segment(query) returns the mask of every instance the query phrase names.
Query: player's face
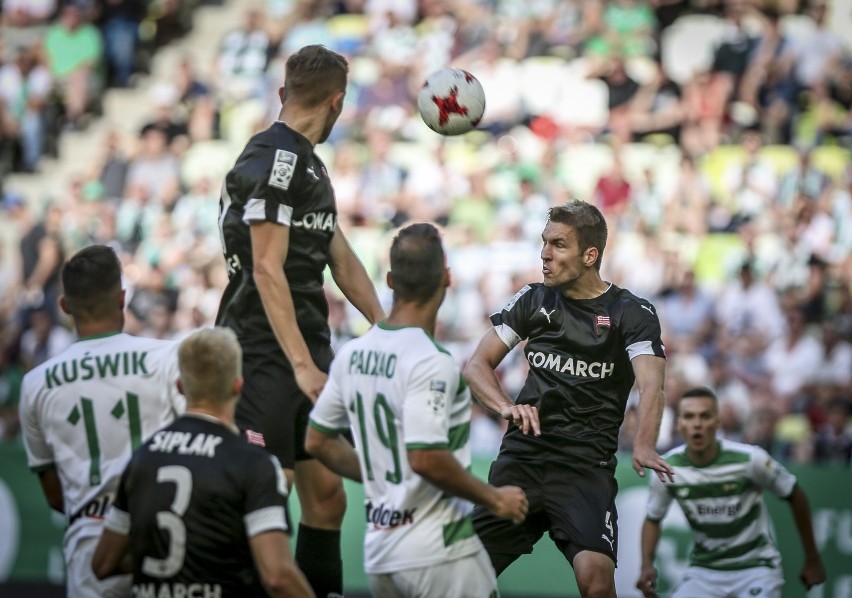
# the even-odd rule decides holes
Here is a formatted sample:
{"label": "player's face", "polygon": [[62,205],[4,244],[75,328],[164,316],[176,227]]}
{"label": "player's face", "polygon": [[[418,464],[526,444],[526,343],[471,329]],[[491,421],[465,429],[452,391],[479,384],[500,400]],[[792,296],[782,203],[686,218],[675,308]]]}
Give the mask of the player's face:
{"label": "player's face", "polygon": [[580,250],[574,228],[569,225],[550,221],[547,224],[542,234],[543,243],[541,253],[543,280],[546,287],[568,288],[585,272],[584,257]]}
{"label": "player's face", "polygon": [[716,404],[712,399],[705,397],[692,397],[679,401],[678,430],[685,441],[689,450],[697,452],[702,452],[711,449],[715,446],[716,431],[719,425],[718,410]]}

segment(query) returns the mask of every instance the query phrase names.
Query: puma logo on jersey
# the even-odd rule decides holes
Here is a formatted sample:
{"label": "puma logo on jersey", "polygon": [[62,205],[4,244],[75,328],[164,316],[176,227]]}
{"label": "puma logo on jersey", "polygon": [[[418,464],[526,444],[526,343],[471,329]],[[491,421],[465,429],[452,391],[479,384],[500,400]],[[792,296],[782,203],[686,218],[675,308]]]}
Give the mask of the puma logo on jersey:
{"label": "puma logo on jersey", "polygon": [[602,538],[608,542],[610,546],[611,550],[614,550],[614,545],[613,547],[614,541],[614,540],[609,538],[604,534],[602,534]]}
{"label": "puma logo on jersey", "polygon": [[551,323],[551,316],[556,310],[555,308],[548,313],[545,309],[544,307],[541,307],[539,311],[546,317],[549,324]]}
{"label": "puma logo on jersey", "polygon": [[640,307],[647,310],[653,315],[654,315],[654,311],[653,310],[650,306],[644,305],[640,305]]}
{"label": "puma logo on jersey", "polygon": [[310,166],[306,168],[306,172],[315,180],[313,181],[319,181],[320,177],[316,174],[313,168],[313,167]]}

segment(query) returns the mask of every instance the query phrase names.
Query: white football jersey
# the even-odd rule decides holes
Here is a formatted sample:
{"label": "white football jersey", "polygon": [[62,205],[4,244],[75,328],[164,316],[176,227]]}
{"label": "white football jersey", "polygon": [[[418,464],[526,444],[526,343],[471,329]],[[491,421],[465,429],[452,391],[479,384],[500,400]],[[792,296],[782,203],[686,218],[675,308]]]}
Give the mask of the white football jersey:
{"label": "white football jersey", "polygon": [[469,468],[471,461],[469,439],[471,408],[470,393],[453,358],[419,327],[394,328],[382,323],[373,327],[364,335],[345,344],[334,359],[328,381],[311,414],[311,425],[322,432],[345,432],[351,427],[361,466],[366,503],[365,568],[367,573],[380,574],[455,560],[483,549],[472,525],[472,504],[467,500],[447,495],[411,470],[406,450],[437,448],[450,450],[463,467]]}
{"label": "white football jersey", "polygon": [[694,543],[690,565],[712,569],[729,570],[761,567],[780,567],[780,555],[770,531],[768,515],[762,497],[765,489],[784,499],[794,490],[796,478],[760,447],[719,439],[719,453],[712,463],[700,467],[692,465],[686,453],[685,445],[675,448],[664,455],[664,459],[675,469],[675,482],[663,484],[655,475],[651,477],[650,495],[647,507],[647,518],[658,521],[664,517],[672,500],[678,501],[693,531]]}
{"label": "white football jersey", "polygon": [[69,523],[66,538],[100,534],[100,522],[114,498],[120,477],[134,449],[185,409],[185,400],[175,387],[178,376],[177,342],[117,334],[87,337],[76,342],[63,352],[27,373],[23,380],[20,414],[29,467],[36,472],[55,467],[62,485],[65,513]]}

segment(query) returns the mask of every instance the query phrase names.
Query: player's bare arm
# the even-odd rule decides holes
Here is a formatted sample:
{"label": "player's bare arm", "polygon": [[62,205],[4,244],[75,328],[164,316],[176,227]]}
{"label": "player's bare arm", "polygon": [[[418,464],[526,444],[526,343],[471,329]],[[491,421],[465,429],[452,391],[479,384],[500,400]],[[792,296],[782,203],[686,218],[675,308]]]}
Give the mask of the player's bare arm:
{"label": "player's bare arm", "polygon": [[325,384],[327,377],[316,365],[313,361],[296,319],[294,305],[289,284],[284,273],[283,266],[287,256],[290,236],[288,227],[268,222],[256,222],[251,224],[250,232],[252,248],[253,274],[266,314],[276,338],[293,369],[299,388],[314,402]]}
{"label": "player's bare arm", "polygon": [[646,468],[656,471],[660,481],[674,481],[674,470],[656,451],[655,447],[660,427],[664,405],[664,391],[665,359],[651,355],[637,355],[631,362],[635,375],[637,388],[639,393],[638,420],[638,429],[634,447],[632,463],[634,469],[640,477],[644,477]]}
{"label": "player's bare arm", "polygon": [[60,513],[64,513],[64,500],[61,482],[55,468],[52,467],[39,473],[39,479],[43,492],[50,507],[54,510]]}
{"label": "player's bare arm", "polygon": [[800,573],[800,579],[808,590],[826,581],[826,572],[814,539],[811,512],[806,494],[797,484],[788,500],[800,538],[804,554],[804,563]]}
{"label": "player's bare arm", "polygon": [[541,433],[538,412],[536,406],[524,405],[516,405],[501,387],[494,371],[510,350],[492,328],[484,336],[464,369],[464,375],[476,400],[485,407],[518,426],[526,435],[531,431],[538,437]]}
{"label": "player's bare arm", "polygon": [[349,442],[342,435],[330,435],[316,429],[309,424],[307,431],[305,443],[305,450],[314,456],[328,468],[339,475],[358,482],[362,482],[362,476],[357,453]]}
{"label": "player's bare arm", "polygon": [[375,288],[362,263],[355,253],[340,227],[338,225],[332,238],[329,250],[331,274],[334,280],[345,296],[364,316],[372,324],[384,319],[385,315],[377,295]]}
{"label": "player's bare arm", "polygon": [[291,557],[288,536],[281,531],[271,530],[256,535],[249,538],[249,544],[263,584],[268,594],[274,598],[313,598],[315,595],[306,579]]}
{"label": "player's bare arm", "polygon": [[657,576],[657,571],[654,565],[654,561],[657,547],[661,534],[661,529],[660,522],[645,519],[641,533],[641,561],[640,576],[636,584],[636,586],[642,593],[645,598],[657,598],[656,586]]}
{"label": "player's bare arm", "polygon": [[102,580],[113,575],[128,573],[132,571],[131,563],[129,558],[129,550],[131,541],[130,536],[117,533],[108,529],[104,529],[92,558],[92,569],[96,577]]}
{"label": "player's bare arm", "polygon": [[408,451],[408,459],[413,471],[446,493],[466,499],[486,507],[497,516],[509,519],[519,524],[525,520],[528,509],[528,503],[524,492],[521,488],[514,486],[495,487],[483,482],[465,470],[448,449],[413,449]]}

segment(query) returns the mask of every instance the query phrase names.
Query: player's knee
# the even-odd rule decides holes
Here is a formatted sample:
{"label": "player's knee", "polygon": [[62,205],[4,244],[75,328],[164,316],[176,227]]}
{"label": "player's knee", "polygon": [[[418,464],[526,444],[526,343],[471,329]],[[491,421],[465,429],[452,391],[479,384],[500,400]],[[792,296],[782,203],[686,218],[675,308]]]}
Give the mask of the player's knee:
{"label": "player's knee", "polygon": [[583,576],[577,576],[578,587],[583,598],[613,598],[616,596],[614,584],[614,580],[601,576],[587,575]]}

